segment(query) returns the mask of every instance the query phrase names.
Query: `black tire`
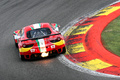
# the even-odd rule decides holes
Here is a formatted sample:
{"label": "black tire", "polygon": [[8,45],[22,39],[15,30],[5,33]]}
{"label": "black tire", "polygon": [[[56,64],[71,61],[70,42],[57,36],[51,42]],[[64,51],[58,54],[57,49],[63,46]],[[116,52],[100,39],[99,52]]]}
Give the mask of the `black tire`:
{"label": "black tire", "polygon": [[66,51],[66,48],[64,46],[63,49],[62,53],[63,55]]}
{"label": "black tire", "polygon": [[18,48],[18,43],[15,43],[16,48]]}
{"label": "black tire", "polygon": [[24,55],[20,55],[21,60],[25,60],[25,59]]}
{"label": "black tire", "polygon": [[16,48],[18,48],[18,43],[15,42],[15,39],[13,35],[14,41]]}

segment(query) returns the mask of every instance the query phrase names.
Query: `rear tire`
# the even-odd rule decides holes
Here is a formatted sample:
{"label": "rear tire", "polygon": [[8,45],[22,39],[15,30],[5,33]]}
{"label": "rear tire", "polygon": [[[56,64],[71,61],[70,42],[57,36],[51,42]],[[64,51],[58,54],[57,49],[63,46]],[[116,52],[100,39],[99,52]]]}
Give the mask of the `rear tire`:
{"label": "rear tire", "polygon": [[18,48],[18,43],[15,42],[15,39],[13,35],[14,41],[16,48]]}
{"label": "rear tire", "polygon": [[63,55],[66,51],[66,48],[64,46],[63,49],[62,53]]}
{"label": "rear tire", "polygon": [[21,57],[20,56],[21,60],[25,60],[25,59],[24,55],[20,55]]}
{"label": "rear tire", "polygon": [[18,48],[18,43],[15,43],[16,48]]}
{"label": "rear tire", "polygon": [[19,56],[21,60],[25,60],[25,59],[24,55],[20,55],[20,54],[19,52]]}

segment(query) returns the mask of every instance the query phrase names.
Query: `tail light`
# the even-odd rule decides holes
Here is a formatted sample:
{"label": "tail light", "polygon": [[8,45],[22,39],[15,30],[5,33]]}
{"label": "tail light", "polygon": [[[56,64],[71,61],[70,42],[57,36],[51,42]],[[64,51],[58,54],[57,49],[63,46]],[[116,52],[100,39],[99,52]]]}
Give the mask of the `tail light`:
{"label": "tail light", "polygon": [[61,39],[62,38],[58,37],[54,40],[52,40],[49,42],[56,43],[54,42],[59,42]]}
{"label": "tail light", "polygon": [[60,41],[62,39],[59,37],[55,40]]}
{"label": "tail light", "polygon": [[33,46],[35,44],[28,44],[30,45],[23,44],[22,47],[24,48],[28,48]]}
{"label": "tail light", "polygon": [[25,48],[27,46],[24,44],[21,46]]}

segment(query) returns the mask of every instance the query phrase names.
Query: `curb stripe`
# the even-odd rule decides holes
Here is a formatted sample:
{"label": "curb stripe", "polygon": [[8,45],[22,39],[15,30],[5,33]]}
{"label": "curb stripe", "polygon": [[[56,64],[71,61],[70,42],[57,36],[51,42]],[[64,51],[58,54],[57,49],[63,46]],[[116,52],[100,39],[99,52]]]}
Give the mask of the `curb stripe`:
{"label": "curb stripe", "polygon": [[65,40],[66,42],[65,43],[66,45],[70,45],[80,43],[82,43],[84,39],[82,38],[86,36],[84,35],[72,35],[70,36],[66,36]]}
{"label": "curb stripe", "polygon": [[110,67],[98,70],[96,71],[104,73],[111,74],[119,76],[120,74],[120,67],[114,66],[112,66]]}
{"label": "curb stripe", "polygon": [[81,52],[85,52],[85,50],[83,44],[84,43],[79,43],[75,44],[69,45],[67,47],[69,53],[73,54]]}
{"label": "curb stripe", "polygon": [[65,36],[69,36],[73,30],[77,28],[77,26],[73,26],[69,29],[68,29],[64,35]]}
{"label": "curb stripe", "polygon": [[[96,45],[95,44],[96,42],[100,45],[98,41],[97,41],[95,36],[89,37],[90,35],[90,33],[94,32],[94,35],[96,35],[103,29],[99,27],[106,26],[104,25],[110,21],[108,20],[109,21],[105,21],[108,19],[112,20],[115,16],[113,15],[114,13],[118,14],[117,11],[120,10],[120,6],[110,6],[108,7],[107,7],[103,9],[98,12],[96,13],[98,14],[93,15],[91,19],[94,17],[95,17],[94,20],[91,21],[89,17],[86,21],[86,22],[84,21],[83,23],[79,23],[79,21],[76,23],[74,24],[77,26],[72,26],[72,27],[68,29],[68,31],[64,34],[67,45],[66,44],[67,50],[67,51],[65,55],[65,57],[69,59],[71,61],[77,64],[78,65],[91,70],[98,71],[102,72],[102,71],[107,69],[115,65],[115,64],[112,63],[107,60],[107,58],[103,59],[104,57],[102,52],[101,50],[101,54],[99,53],[98,55],[97,50],[92,49],[91,46],[95,46],[96,48],[100,46]],[[83,39],[77,40],[79,39],[75,40],[71,37],[79,36],[77,35],[85,35],[84,37],[80,37]],[[81,55],[78,54],[82,54],[80,53],[85,53],[89,55],[87,56],[86,54],[85,56],[81,58]],[[93,39],[94,40],[94,44],[89,44],[91,43],[90,42],[92,43]],[[92,38],[92,40],[91,41],[87,40],[90,38]],[[88,30],[91,30],[91,27],[93,31],[91,32]],[[110,70],[109,69],[106,73],[108,72],[108,74]],[[100,25],[98,25],[98,20],[99,22]],[[101,25],[100,22],[101,22],[103,21],[103,22]],[[87,58],[89,58],[88,62],[87,59]],[[89,35],[87,32],[89,31]],[[95,31],[93,30],[98,29]],[[77,42],[75,42],[72,41],[76,41]],[[110,62],[112,64],[109,64]],[[96,31],[99,30],[98,32]],[[97,38],[99,37],[98,35]],[[73,43],[72,43],[70,42],[74,42]],[[108,17],[109,15],[109,19]],[[107,63],[108,61],[109,63]],[[114,74],[116,74],[115,72]],[[119,3],[120,5],[120,2]],[[81,41],[83,42],[80,42]],[[78,42],[80,43],[77,43]],[[86,45],[83,45],[84,44]],[[91,52],[92,51],[94,52]],[[83,60],[80,60],[81,59]],[[105,61],[107,62],[104,62]]]}
{"label": "curb stripe", "polygon": [[91,25],[79,26],[74,30],[72,32],[70,35],[77,35],[82,34],[86,34],[89,29],[93,26],[93,24],[89,24]]}
{"label": "curb stripe", "polygon": [[77,63],[77,64],[85,68],[92,70],[97,70],[105,68],[112,66],[112,65],[102,61],[99,59],[93,59],[95,60],[85,61],[87,62]]}
{"label": "curb stripe", "polygon": [[120,9],[120,6],[110,6],[108,7],[103,9],[98,12],[95,16],[101,16],[106,15],[106,16],[119,9]]}

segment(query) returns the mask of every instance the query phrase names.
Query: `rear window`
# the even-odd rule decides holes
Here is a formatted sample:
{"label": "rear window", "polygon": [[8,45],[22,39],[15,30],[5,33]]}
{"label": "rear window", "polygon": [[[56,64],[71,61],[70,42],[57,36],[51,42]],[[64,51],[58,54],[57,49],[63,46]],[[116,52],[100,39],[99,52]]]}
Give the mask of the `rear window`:
{"label": "rear window", "polygon": [[51,32],[49,28],[38,28],[40,29],[35,29],[27,32],[27,37],[30,38],[36,38],[46,36],[50,34],[51,34]]}

